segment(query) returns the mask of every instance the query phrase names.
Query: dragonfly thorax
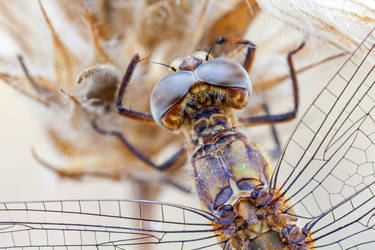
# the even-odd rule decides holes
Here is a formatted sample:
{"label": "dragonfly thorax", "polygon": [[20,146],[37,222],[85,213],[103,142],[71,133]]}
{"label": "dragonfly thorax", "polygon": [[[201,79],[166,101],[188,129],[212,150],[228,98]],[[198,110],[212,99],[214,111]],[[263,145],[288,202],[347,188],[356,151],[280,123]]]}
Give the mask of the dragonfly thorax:
{"label": "dragonfly thorax", "polygon": [[234,129],[234,125],[230,116],[225,113],[221,112],[221,110],[214,107],[210,107],[193,114],[195,115],[190,118],[191,126],[188,127],[188,130],[190,130],[190,140],[194,145],[198,145],[198,144],[202,145],[207,143],[213,137],[225,132],[233,133]]}

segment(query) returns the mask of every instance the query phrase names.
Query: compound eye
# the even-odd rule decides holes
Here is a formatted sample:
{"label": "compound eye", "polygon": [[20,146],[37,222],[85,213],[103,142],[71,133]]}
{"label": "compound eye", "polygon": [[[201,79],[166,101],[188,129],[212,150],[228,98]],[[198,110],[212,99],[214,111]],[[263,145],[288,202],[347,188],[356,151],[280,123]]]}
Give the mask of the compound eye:
{"label": "compound eye", "polygon": [[188,71],[179,71],[170,74],[162,78],[155,86],[152,91],[150,101],[150,106],[152,115],[155,121],[162,127],[160,120],[164,113],[168,111],[171,107],[180,101],[188,92],[195,81],[193,73]]}
{"label": "compound eye", "polygon": [[195,73],[199,79],[208,83],[214,85],[222,87],[236,87],[240,88],[247,89],[250,96],[252,93],[252,84],[248,74],[242,66],[236,62],[232,60],[224,58],[218,58],[208,61],[201,65],[196,69]]}

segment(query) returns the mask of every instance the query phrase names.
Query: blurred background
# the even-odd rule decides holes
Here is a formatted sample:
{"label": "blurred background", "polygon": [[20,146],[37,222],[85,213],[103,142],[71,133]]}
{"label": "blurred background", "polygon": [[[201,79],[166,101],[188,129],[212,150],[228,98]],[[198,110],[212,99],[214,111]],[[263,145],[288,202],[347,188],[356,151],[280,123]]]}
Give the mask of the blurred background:
{"label": "blurred background", "polygon": [[[138,67],[133,77],[130,88],[123,104],[135,110],[149,112],[148,99],[153,85],[168,71],[151,61],[169,63],[176,57],[186,55],[196,50],[207,50],[216,38],[223,35],[248,38],[258,46],[254,65],[250,73],[256,92],[248,109],[238,113],[245,114],[256,114],[260,113],[257,103],[268,102],[272,113],[286,112],[292,108],[292,95],[286,62],[286,55],[304,40],[308,40],[306,48],[294,57],[296,69],[300,70],[326,58],[351,51],[366,32],[347,40],[342,39],[344,31],[336,32],[336,37],[325,37],[325,31],[309,35],[299,28],[268,11],[261,1],[99,1],[83,1],[72,4],[66,0],[52,1],[18,1],[4,2],[0,8],[0,69],[2,81],[0,85],[0,201],[99,198],[151,199],[190,205],[200,207],[195,195],[186,194],[164,183],[162,179],[167,178],[194,191],[188,164],[181,163],[165,173],[159,173],[145,165],[132,155],[115,139],[99,135],[91,130],[89,117],[99,117],[102,127],[124,131],[130,140],[147,155],[159,162],[185,144],[183,137],[173,135],[159,128],[120,117],[113,104],[114,96],[104,100],[100,94],[90,96],[101,83],[95,80],[102,78],[94,74],[78,86],[76,82],[79,74],[100,65],[109,64],[114,68],[107,72],[117,85],[129,62],[135,53],[148,57]],[[298,74],[301,92],[299,117],[346,57],[342,56]],[[249,139],[264,144],[267,151],[271,151],[274,147],[269,125],[258,128],[243,128]],[[26,78],[17,59],[16,55],[22,55],[31,75],[37,83],[48,90],[42,94],[35,91]],[[215,48],[215,56],[227,55],[239,61],[243,59],[244,49],[231,46]],[[297,120],[276,126],[283,146]],[[43,160],[66,173],[59,176],[36,161],[31,152],[32,147]],[[78,99],[81,105],[74,103],[62,92],[61,88]],[[310,32],[317,29],[311,21]],[[67,173],[74,173],[76,178],[72,180]],[[89,176],[99,173],[106,178]],[[40,102],[47,101],[50,105],[45,105]],[[276,163],[277,156],[271,162]]]}

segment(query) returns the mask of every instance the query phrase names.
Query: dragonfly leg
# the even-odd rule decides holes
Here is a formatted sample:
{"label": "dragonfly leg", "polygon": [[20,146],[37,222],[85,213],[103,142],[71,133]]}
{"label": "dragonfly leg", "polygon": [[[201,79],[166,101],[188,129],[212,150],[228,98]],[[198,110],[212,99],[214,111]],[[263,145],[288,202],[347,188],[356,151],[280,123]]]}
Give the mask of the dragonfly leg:
{"label": "dragonfly leg", "polygon": [[119,131],[113,130],[108,130],[108,131],[98,126],[96,120],[94,119],[91,123],[92,128],[97,132],[104,135],[108,135],[113,136],[119,139],[123,145],[129,149],[135,156],[148,165],[160,171],[163,171],[169,168],[174,165],[174,163],[182,157],[185,153],[185,149],[183,147],[179,150],[168,159],[164,162],[161,164],[157,164],[155,163],[141,152],[141,151],[134,147],[126,138],[124,134]]}
{"label": "dragonfly leg", "polygon": [[119,114],[132,119],[147,122],[155,123],[151,114],[135,111],[125,107],[122,104],[123,97],[125,93],[125,91],[131,78],[137,64],[142,60],[138,54],[135,54],[132,59],[128,66],[123,78],[122,81],[116,100],[116,104]]}
{"label": "dragonfly leg", "polygon": [[[113,136],[119,139],[123,145],[127,148],[139,159],[148,165],[160,171],[164,171],[174,165],[180,157],[184,155],[185,151],[183,148],[178,151],[162,164],[157,164],[153,162],[150,158],[146,156],[139,150],[130,143],[127,139],[124,134],[119,131],[113,130],[106,130],[98,126],[96,120],[93,120],[91,123],[92,128],[97,132],[104,135],[108,135]],[[123,97],[125,93],[127,87],[134,72],[136,65],[142,60],[138,54],[135,54],[132,59],[128,66],[123,78],[121,84],[116,100],[116,104],[119,114],[132,119],[146,122],[150,122],[155,123],[153,119],[152,115],[146,113],[135,111],[125,107],[122,105]]]}
{"label": "dragonfly leg", "polygon": [[[255,54],[256,46],[255,44],[248,40],[232,38],[224,37],[218,37],[214,43],[215,44],[221,45],[226,44],[230,44],[245,45],[247,48],[246,56],[242,65],[246,70],[248,72],[249,72],[253,63]],[[209,51],[210,52],[211,51],[213,47],[211,47]]]}
{"label": "dragonfly leg", "polygon": [[[275,147],[275,148],[270,151],[270,155],[274,158],[278,158],[280,156],[281,152],[281,145],[280,141],[279,136],[276,129],[275,124],[271,124],[270,126],[273,139],[274,139]],[[263,108],[265,111],[268,116],[269,114],[269,108],[267,103],[263,103]]]}
{"label": "dragonfly leg", "polygon": [[299,101],[298,84],[294,67],[292,59],[292,56],[299,51],[304,47],[305,43],[303,42],[298,48],[288,53],[287,59],[289,67],[291,80],[292,80],[293,93],[294,97],[294,107],[292,111],[286,113],[274,115],[269,115],[250,117],[243,117],[239,118],[239,121],[243,123],[245,126],[249,126],[265,124],[272,124],[291,120],[295,118],[299,105]]}

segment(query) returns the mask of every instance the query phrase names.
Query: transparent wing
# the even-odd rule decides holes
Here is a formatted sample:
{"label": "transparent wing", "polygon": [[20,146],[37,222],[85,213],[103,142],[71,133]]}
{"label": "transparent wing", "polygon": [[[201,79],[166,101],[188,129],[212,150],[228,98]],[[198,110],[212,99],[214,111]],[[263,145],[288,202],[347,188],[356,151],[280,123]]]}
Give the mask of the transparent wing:
{"label": "transparent wing", "polygon": [[[147,245],[162,245],[156,249],[221,249],[215,236],[221,229],[213,229],[214,217],[205,211],[173,204],[147,201],[125,200],[66,200],[60,201],[12,202],[0,203],[0,249],[20,249],[32,247],[41,249],[57,247],[61,249],[93,249],[94,247],[102,249],[141,249]],[[145,211],[152,211],[149,216]]]}
{"label": "transparent wing", "polygon": [[370,240],[375,236],[374,226],[375,200],[374,196],[375,186],[375,90],[374,82],[375,78],[374,65],[375,53],[374,46],[375,34],[373,30],[347,60],[325,87],[306,112],[293,133],[275,169],[272,179],[272,186],[280,190],[279,194],[285,197],[288,207],[284,213],[294,214],[311,223],[312,238],[316,243],[315,247],[324,246],[336,246],[342,249],[358,246],[362,243],[373,244]]}

